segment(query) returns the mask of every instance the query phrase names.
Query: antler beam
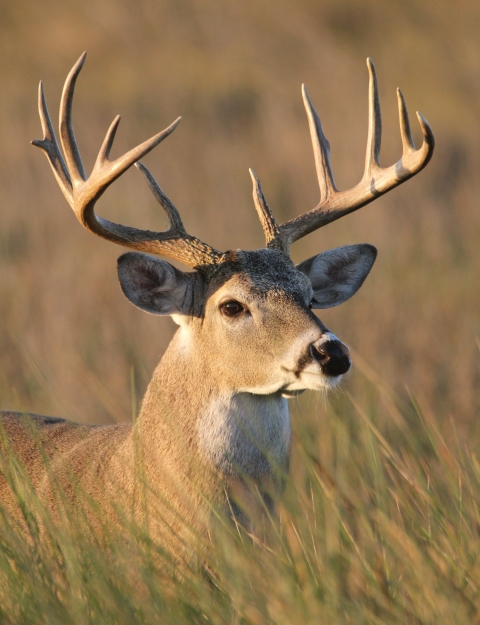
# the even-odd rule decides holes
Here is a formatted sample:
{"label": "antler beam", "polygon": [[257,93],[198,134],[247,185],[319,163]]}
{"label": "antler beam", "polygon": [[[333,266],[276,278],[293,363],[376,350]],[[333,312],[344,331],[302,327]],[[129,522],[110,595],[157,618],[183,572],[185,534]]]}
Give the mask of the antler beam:
{"label": "antler beam", "polygon": [[133,249],[174,258],[191,267],[199,268],[220,262],[223,257],[221,253],[186,232],[178,211],[162,191],[146,167],[138,164],[156,198],[167,214],[171,226],[164,233],[137,229],[108,221],[97,216],[94,211],[94,205],[110,184],[172,133],[180,121],[180,117],[164,130],[114,161],[109,158],[113,142],[120,119],[118,115],[111,124],[99,152],[91,175],[87,178],[76,141],[72,123],[72,108],[75,84],[87,54],[83,53],[68,75],[63,90],[60,106],[60,139],[64,156],[58,144],[48,112],[42,82],[39,88],[39,111],[44,138],[31,142],[46,154],[61,189],[80,223],[93,233],[106,239]]}

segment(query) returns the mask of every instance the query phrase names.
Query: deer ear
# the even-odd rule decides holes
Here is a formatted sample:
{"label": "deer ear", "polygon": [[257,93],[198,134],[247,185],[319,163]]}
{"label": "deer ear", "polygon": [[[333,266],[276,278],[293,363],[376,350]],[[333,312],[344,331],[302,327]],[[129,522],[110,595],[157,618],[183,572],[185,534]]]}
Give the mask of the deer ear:
{"label": "deer ear", "polygon": [[146,254],[130,252],[119,257],[117,270],[122,291],[129,301],[139,308],[151,314],[164,315],[176,315],[189,314],[191,307],[193,291],[192,281],[189,275],[175,268],[167,262]]}
{"label": "deer ear", "polygon": [[324,252],[305,261],[298,265],[297,269],[303,273],[310,279],[314,293],[312,304],[312,308],[327,308],[339,305],[355,294],[366,278],[377,256],[376,248],[368,244],[359,244],[340,247]]}

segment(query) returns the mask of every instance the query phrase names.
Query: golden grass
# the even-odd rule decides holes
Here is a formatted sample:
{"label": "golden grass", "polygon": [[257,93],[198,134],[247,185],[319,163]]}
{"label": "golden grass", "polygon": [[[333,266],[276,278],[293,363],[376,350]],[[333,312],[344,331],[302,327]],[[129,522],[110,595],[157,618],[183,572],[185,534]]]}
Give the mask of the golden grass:
{"label": "golden grass", "polygon": [[[26,529],[18,529],[4,513],[0,517],[0,615],[4,623],[216,623],[220,624],[363,623],[469,624],[479,622],[480,488],[480,463],[473,449],[458,442],[448,445],[443,427],[426,411],[421,412],[414,399],[404,405],[389,391],[387,405],[375,411],[345,399],[308,412],[300,403],[295,410],[294,466],[278,519],[271,519],[268,542],[257,541],[226,520],[221,521],[203,557],[203,566],[177,570],[159,546],[151,541],[145,528],[125,522],[119,529],[106,524],[92,532],[79,507],[73,516],[55,524],[30,489],[20,467],[13,463],[11,470]],[[365,388],[383,404],[388,389],[381,390],[364,380]],[[402,420],[402,426],[390,426],[392,409]]]}
{"label": "golden grass", "polygon": [[[173,325],[136,311],[122,296],[115,275],[115,258],[123,251],[81,230],[55,183],[45,158],[27,143],[41,134],[35,103],[38,80],[42,77],[54,120],[65,75],[84,47],[90,53],[78,84],[74,110],[76,132],[88,170],[112,118],[119,111],[123,118],[113,155],[121,153],[182,115],[183,123],[146,161],[181,211],[188,229],[219,249],[261,247],[261,231],[254,211],[247,168],[251,165],[261,178],[267,199],[280,221],[313,207],[317,199],[314,168],[299,83],[306,82],[331,143],[334,172],[340,189],[356,183],[362,173],[367,125],[367,54],[374,59],[379,77],[384,121],[383,165],[394,162],[400,155],[395,88],[402,86],[412,117],[419,108],[433,126],[438,145],[431,164],[414,179],[364,209],[304,239],[292,249],[297,261],[335,245],[367,241],[379,247],[378,261],[361,292],[345,305],[321,315],[324,321],[404,395],[405,384],[440,414],[452,413],[463,435],[474,428],[478,409],[480,297],[478,289],[480,229],[477,132],[478,110],[477,4],[466,1],[461,11],[446,3],[324,2],[276,2],[208,3],[192,0],[175,3],[142,0],[134,5],[126,1],[2,2],[0,23],[2,95],[0,102],[0,187],[2,214],[0,233],[0,405],[94,422],[130,419],[130,370],[134,367],[138,398],[171,335]],[[161,228],[166,222],[137,171],[130,171],[109,190],[97,207],[101,215],[142,227]],[[354,375],[349,389],[357,394]]]}

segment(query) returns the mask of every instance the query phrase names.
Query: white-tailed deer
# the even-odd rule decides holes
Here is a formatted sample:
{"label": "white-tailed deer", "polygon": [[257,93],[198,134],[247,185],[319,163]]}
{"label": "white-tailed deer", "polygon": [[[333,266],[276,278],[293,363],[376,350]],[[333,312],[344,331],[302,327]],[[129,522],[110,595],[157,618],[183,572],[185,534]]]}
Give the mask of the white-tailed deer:
{"label": "white-tailed deer", "polygon": [[[170,543],[183,540],[190,531],[208,531],[212,505],[222,507],[245,526],[259,500],[270,509],[282,489],[289,462],[290,434],[288,398],[309,389],[318,391],[334,386],[351,366],[348,348],[312,313],[312,309],[333,307],[347,300],[359,289],[374,263],[377,251],[370,244],[352,245],[326,251],[295,266],[289,258],[290,245],[309,233],[361,207],[418,173],[431,158],[435,140],[425,119],[417,114],[424,137],[422,148],[415,150],[402,93],[398,97],[403,156],[394,166],[380,168],[381,119],[375,71],[369,59],[369,126],[365,171],[361,182],[348,191],[337,191],[331,171],[328,142],[305,88],[303,97],[309,123],[320,190],[320,203],[310,211],[278,226],[264,198],[259,181],[251,170],[254,203],[265,234],[266,247],[257,251],[218,251],[186,232],[178,212],[146,168],[138,162],[175,129],[181,119],[115,161],[108,159],[120,117],[116,118],[107,133],[90,177],[86,176],[73,131],[71,115],[75,83],[86,57],[82,55],[67,77],[60,104],[60,150],[49,116],[41,83],[38,106],[45,138],[32,142],[46,154],[61,189],[81,224],[96,235],[137,251],[119,257],[118,274],[123,293],[137,307],[152,314],[171,315],[180,326],[153,375],[135,425],[94,426],[78,425],[62,419],[5,412],[2,420],[8,443],[24,463],[36,490],[52,498],[49,480],[53,475],[73,500],[72,472],[79,484],[106,510],[114,502],[141,520],[147,513],[153,537]],[[170,220],[170,228],[164,232],[143,231],[97,218],[93,206],[109,185],[135,163]],[[147,506],[136,501],[135,483],[139,457],[147,490]],[[172,257],[194,270],[185,273],[150,254]],[[7,483],[0,486],[4,503],[12,499]]]}

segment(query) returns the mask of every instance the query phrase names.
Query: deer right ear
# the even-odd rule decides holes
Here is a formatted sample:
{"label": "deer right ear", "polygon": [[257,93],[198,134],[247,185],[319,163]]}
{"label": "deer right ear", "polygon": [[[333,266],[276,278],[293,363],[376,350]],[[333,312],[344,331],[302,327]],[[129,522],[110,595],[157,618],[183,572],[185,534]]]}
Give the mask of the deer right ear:
{"label": "deer right ear", "polygon": [[313,290],[312,308],[318,309],[334,307],[344,302],[354,295],[363,283],[375,261],[377,254],[376,248],[368,244],[358,244],[339,247],[324,252],[305,261],[298,265],[297,269],[303,273],[310,279]]}
{"label": "deer right ear", "polygon": [[164,315],[181,315],[190,314],[193,292],[192,280],[189,275],[175,268],[166,261],[142,253],[130,252],[121,256],[118,260],[118,275],[122,291],[129,301],[139,308],[151,314]]}

